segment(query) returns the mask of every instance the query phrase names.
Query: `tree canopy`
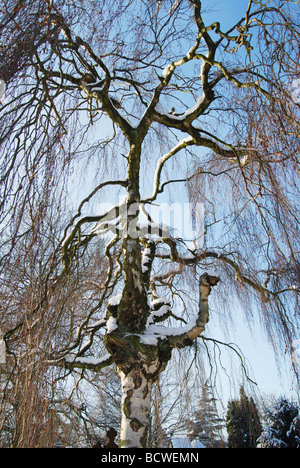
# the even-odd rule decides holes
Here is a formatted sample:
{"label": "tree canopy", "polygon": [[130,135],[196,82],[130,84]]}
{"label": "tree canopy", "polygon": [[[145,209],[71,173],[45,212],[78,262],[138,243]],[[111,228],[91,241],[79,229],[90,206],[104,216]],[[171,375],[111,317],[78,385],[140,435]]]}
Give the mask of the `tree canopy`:
{"label": "tree canopy", "polygon": [[[6,85],[6,97],[1,106],[0,145],[1,310],[0,321],[8,356],[16,358],[25,331],[40,325],[39,345],[47,362],[71,370],[85,368],[96,371],[115,362],[123,384],[124,441],[145,445],[146,417],[133,415],[136,406],[128,396],[140,391],[134,402],[148,394],[147,383],[155,382],[176,349],[193,346],[203,334],[209,316],[208,299],[213,287],[215,302],[226,306],[228,316],[239,299],[248,318],[252,311],[262,321],[272,342],[293,352],[292,344],[299,334],[299,101],[296,87],[299,79],[299,2],[290,0],[245,0],[243,16],[226,26],[209,2],[197,0],[105,0],[101,1],[11,0],[0,3],[0,78]],[[160,210],[161,220],[155,218],[155,209],[168,193],[180,203],[185,196],[198,231],[189,239],[173,229]]]}

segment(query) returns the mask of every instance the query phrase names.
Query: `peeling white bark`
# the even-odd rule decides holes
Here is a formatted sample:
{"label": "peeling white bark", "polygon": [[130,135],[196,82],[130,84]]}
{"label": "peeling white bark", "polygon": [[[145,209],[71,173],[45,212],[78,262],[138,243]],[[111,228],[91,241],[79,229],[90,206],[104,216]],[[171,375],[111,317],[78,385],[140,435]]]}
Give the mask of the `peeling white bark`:
{"label": "peeling white bark", "polygon": [[6,347],[5,343],[3,339],[0,339],[0,364],[5,364],[6,362]]}
{"label": "peeling white bark", "polygon": [[149,424],[150,404],[150,394],[149,383],[146,378],[142,373],[139,368],[135,368],[127,374],[119,370],[118,373],[120,377],[122,386],[122,414],[120,438],[120,448],[141,448],[145,447],[148,428]]}

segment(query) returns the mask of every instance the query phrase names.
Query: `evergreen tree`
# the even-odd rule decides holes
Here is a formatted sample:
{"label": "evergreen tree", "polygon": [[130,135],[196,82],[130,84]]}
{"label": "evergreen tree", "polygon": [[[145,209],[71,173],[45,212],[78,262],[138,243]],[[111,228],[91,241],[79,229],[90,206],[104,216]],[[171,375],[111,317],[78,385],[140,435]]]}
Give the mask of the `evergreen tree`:
{"label": "evergreen tree", "polygon": [[295,404],[281,397],[270,409],[267,409],[267,424],[261,436],[258,441],[258,448],[300,448],[300,418],[299,407]]}
{"label": "evergreen tree", "polygon": [[191,429],[190,438],[198,440],[206,447],[218,447],[223,445],[222,429],[224,426],[224,422],[219,416],[216,403],[217,401],[213,394],[213,388],[206,383],[202,387],[201,398],[198,409],[194,414],[194,420],[189,423]]}
{"label": "evergreen tree", "polygon": [[248,398],[246,395],[243,387],[240,388],[240,400],[234,400],[229,402],[228,407],[226,422],[228,434],[228,444],[229,448],[255,448],[257,439],[261,435],[262,427],[261,429],[260,417],[255,403],[252,397]]}

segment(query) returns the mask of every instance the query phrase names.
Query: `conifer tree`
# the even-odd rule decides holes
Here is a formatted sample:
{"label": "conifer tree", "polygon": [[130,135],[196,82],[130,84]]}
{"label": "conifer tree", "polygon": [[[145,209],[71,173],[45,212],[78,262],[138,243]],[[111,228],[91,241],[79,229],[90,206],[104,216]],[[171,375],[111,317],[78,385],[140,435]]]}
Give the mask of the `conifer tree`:
{"label": "conifer tree", "polygon": [[194,415],[194,421],[189,423],[192,430],[191,437],[200,441],[206,447],[218,447],[223,445],[222,429],[224,425],[223,422],[218,413],[217,404],[217,400],[213,393],[213,389],[206,381],[202,387],[201,398],[198,409]]}
{"label": "conifer tree", "polygon": [[229,448],[255,448],[257,439],[260,435],[262,430],[260,421],[260,417],[255,403],[252,397],[248,398],[242,386],[240,392],[240,399],[236,400],[230,401],[228,405],[227,420],[228,442]]}
{"label": "conifer tree", "polygon": [[293,403],[284,398],[281,398],[272,405],[272,407],[267,409],[267,423],[261,436],[258,441],[258,448],[300,448],[300,414],[299,409],[296,404]]}

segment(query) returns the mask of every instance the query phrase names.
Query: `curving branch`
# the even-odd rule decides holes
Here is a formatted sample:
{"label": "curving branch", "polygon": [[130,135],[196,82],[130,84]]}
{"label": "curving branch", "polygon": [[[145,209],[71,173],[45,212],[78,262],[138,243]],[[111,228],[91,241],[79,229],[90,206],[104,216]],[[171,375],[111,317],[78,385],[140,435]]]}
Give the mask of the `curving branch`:
{"label": "curving branch", "polygon": [[220,279],[219,277],[205,273],[201,275],[199,282],[199,308],[198,312],[190,322],[182,327],[167,327],[159,326],[152,323],[158,321],[156,317],[162,317],[163,320],[170,315],[170,308],[169,304],[161,300],[159,302],[160,307],[156,313],[154,313],[150,319],[144,333],[140,337],[140,341],[148,344],[152,342],[157,344],[158,341],[166,342],[170,348],[182,348],[191,345],[194,340],[204,331],[209,318],[208,298],[213,287],[219,283]]}
{"label": "curving branch", "polygon": [[75,355],[69,354],[61,361],[58,363],[67,369],[85,369],[90,370],[96,372],[100,372],[104,368],[112,365],[114,361],[111,355],[106,354],[102,358],[98,358],[78,357]]}

